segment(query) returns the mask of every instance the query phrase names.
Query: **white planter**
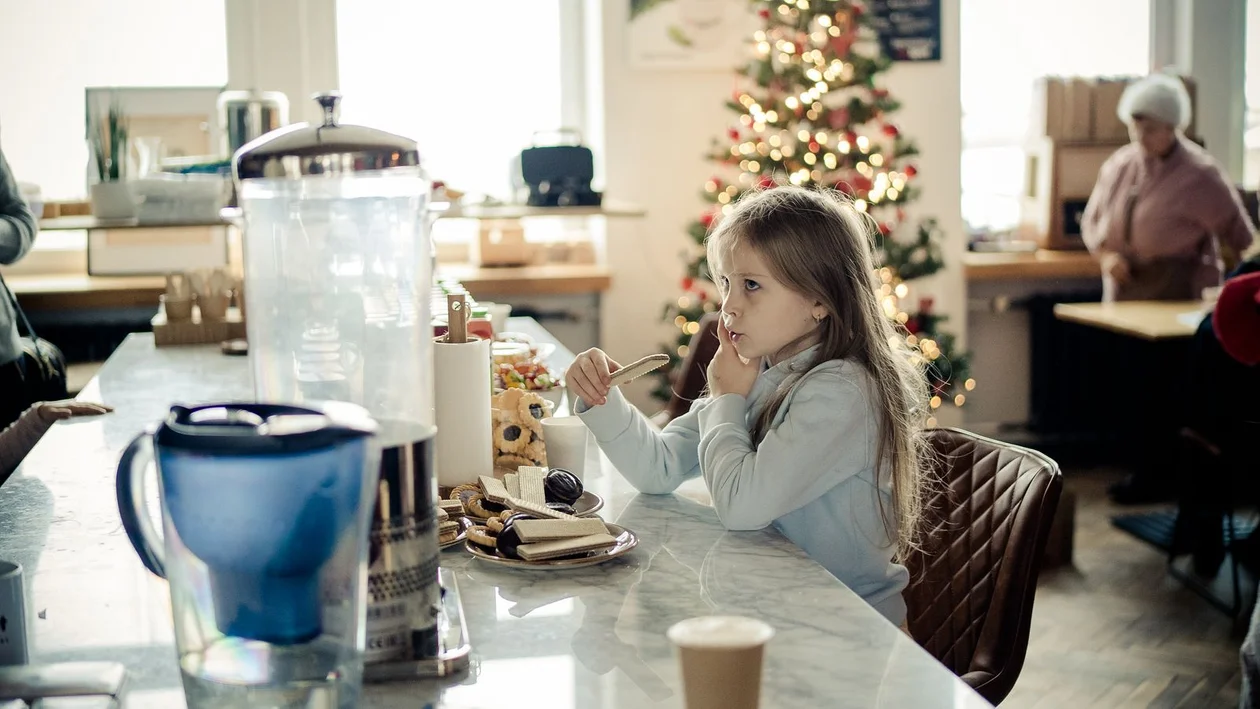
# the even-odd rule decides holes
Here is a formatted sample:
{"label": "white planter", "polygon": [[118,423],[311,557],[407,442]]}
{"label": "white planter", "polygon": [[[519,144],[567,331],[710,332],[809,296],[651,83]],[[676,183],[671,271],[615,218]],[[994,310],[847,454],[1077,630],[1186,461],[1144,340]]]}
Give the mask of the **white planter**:
{"label": "white planter", "polygon": [[90,196],[93,216],[103,220],[132,219],[136,217],[136,209],[135,200],[130,186],[125,182],[102,182],[91,186]]}

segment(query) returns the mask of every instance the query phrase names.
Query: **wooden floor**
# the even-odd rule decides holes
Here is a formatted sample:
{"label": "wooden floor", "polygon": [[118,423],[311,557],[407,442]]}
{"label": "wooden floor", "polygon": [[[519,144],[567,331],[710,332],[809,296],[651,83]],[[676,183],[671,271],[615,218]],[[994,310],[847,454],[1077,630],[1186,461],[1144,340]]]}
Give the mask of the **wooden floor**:
{"label": "wooden floor", "polygon": [[[1238,649],[1242,637],[1234,635],[1231,620],[1168,575],[1164,557],[1152,547],[1111,526],[1110,515],[1137,510],[1112,506],[1105,496],[1105,486],[1119,476],[1108,471],[1067,471],[1067,487],[1077,494],[1077,512],[1073,566],[1042,573],[1035,604],[1031,638],[1026,663],[1016,685],[1002,707],[1237,707],[1240,681]],[[1217,581],[1224,583],[1230,576],[1224,567]]]}

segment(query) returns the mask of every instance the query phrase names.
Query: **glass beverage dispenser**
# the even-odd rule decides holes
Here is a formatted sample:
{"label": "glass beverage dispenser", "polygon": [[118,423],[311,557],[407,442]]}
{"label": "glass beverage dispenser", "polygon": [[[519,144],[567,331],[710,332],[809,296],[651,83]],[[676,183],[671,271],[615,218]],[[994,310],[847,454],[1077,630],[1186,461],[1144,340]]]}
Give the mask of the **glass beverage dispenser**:
{"label": "glass beverage dispenser", "polygon": [[248,342],[255,396],[260,401],[300,405],[305,402],[344,401],[364,406],[380,426],[377,439],[383,450],[370,542],[366,661],[370,663],[428,657],[436,651],[435,610],[439,601],[436,517],[437,480],[433,474],[434,397],[430,307],[432,268],[428,213],[431,184],[421,169],[416,142],[379,130],[337,123],[338,93],[316,95],[323,110],[322,125],[298,124],[274,131],[240,148],[232,161],[244,224],[244,271]]}

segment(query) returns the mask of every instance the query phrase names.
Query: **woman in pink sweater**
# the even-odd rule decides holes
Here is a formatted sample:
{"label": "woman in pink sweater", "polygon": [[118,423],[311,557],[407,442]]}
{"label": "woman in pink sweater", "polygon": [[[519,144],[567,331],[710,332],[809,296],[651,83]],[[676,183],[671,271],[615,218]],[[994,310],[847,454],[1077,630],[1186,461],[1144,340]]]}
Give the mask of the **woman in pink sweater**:
{"label": "woman in pink sweater", "polygon": [[1105,301],[1132,300],[1199,300],[1205,287],[1221,285],[1223,251],[1235,259],[1253,243],[1253,225],[1229,176],[1207,152],[1182,134],[1191,117],[1190,99],[1180,78],[1156,73],[1127,87],[1117,113],[1130,127],[1131,143],[1119,149],[1103,164],[1083,217],[1082,235],[1086,245],[1101,261]]}
{"label": "woman in pink sweater", "polygon": [[57,421],[80,416],[93,416],[112,412],[112,408],[106,405],[72,400],[50,402],[39,402],[30,407],[9,427],[0,432],[0,483],[1,485],[51,426]]}

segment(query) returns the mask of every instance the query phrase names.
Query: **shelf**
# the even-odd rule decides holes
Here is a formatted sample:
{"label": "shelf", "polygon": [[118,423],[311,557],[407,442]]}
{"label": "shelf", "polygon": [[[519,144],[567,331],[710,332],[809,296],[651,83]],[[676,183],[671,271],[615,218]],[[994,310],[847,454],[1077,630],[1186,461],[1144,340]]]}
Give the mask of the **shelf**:
{"label": "shelf", "polygon": [[[23,307],[33,312],[132,307],[157,307],[158,297],[165,289],[165,278],[156,276],[93,276],[77,273],[52,275],[7,275],[7,284],[21,300]],[[436,278],[457,278],[475,297],[488,300],[493,297],[559,295],[598,293],[605,291],[611,286],[612,276],[609,267],[593,264],[548,264],[518,267],[484,268],[469,264],[438,264]]]}
{"label": "shelf", "polygon": [[610,269],[606,266],[594,264],[545,264],[515,267],[481,267],[470,264],[438,264],[435,279],[450,278],[457,279],[474,297],[487,300],[492,297],[540,295],[560,295],[604,292],[611,287],[612,277]]}
{"label": "shelf", "polygon": [[434,204],[434,211],[438,213],[438,218],[495,219],[512,219],[532,217],[568,217],[591,216],[620,217],[641,217],[647,214],[643,208],[630,204],[606,200],[601,206],[581,207],[534,207],[516,204],[508,204],[496,206],[468,205],[451,205],[443,209],[438,202]]}
{"label": "shelf", "polygon": [[[513,204],[494,206],[469,205],[464,206],[435,203],[433,209],[439,219],[461,218],[468,219],[515,219],[533,217],[576,217],[587,216],[622,217],[641,217],[646,215],[646,211],[638,206],[612,201],[599,206],[587,207],[534,207]],[[135,219],[123,220],[101,220],[89,215],[62,217],[40,220],[39,225],[42,231],[117,229],[149,229],[195,227],[230,226],[238,223],[241,216],[241,209],[228,207],[222,210],[220,218],[185,222],[139,222]]]}
{"label": "shelf", "polygon": [[135,219],[121,220],[102,220],[90,215],[80,215],[39,220],[39,230],[45,231],[91,230],[112,229],[150,229],[230,226],[230,222],[224,219],[214,219],[174,222],[140,222]]}

